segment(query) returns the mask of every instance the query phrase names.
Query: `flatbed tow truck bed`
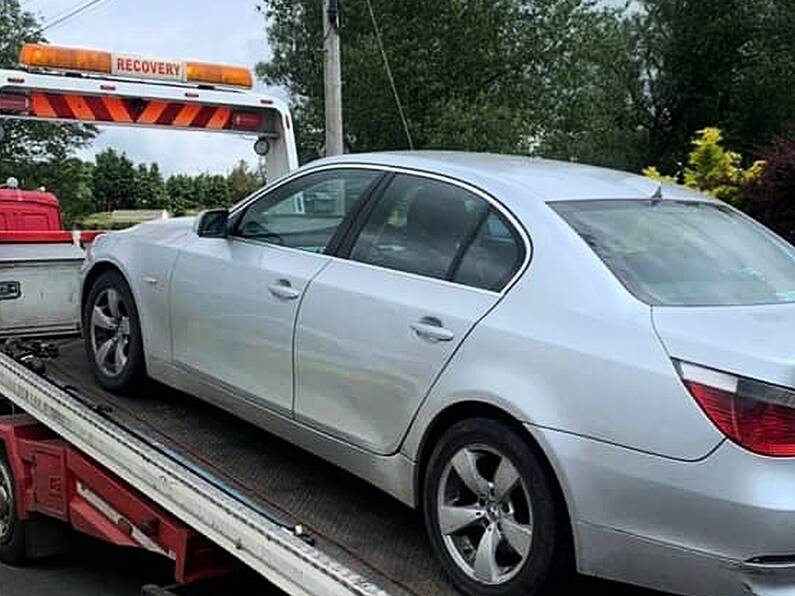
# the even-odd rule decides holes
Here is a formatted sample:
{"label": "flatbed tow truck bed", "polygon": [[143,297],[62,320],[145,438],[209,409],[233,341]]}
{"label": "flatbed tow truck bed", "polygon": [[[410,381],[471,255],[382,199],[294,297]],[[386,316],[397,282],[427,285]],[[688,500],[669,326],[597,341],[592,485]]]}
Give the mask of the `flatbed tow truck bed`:
{"label": "flatbed tow truck bed", "polygon": [[[170,460],[231,497],[233,511],[245,526],[258,515],[277,521],[281,530],[302,527],[307,550],[289,544],[313,573],[334,577],[327,584],[304,574],[300,566],[283,570],[283,578],[263,575],[290,594],[350,594],[358,596],[453,596],[460,594],[447,580],[430,549],[419,514],[356,477],[252,425],[194,397],[153,382],[133,395],[121,396],[105,392],[94,382],[80,338],[59,341],[59,357],[47,361],[46,375],[40,376],[30,372],[0,353],[0,394],[7,379],[22,370],[31,380],[19,385],[23,393],[40,384],[44,390],[58,389],[59,397],[74,401],[82,409],[95,413],[170,456]],[[587,578],[577,578],[570,587],[571,593],[586,595],[655,596],[659,593]],[[28,403],[41,413],[49,409],[39,404],[39,392],[31,390],[29,395],[18,395],[15,401]],[[55,431],[65,408],[61,407],[49,416]],[[65,428],[74,426],[64,419]],[[143,592],[148,595],[162,592]]]}
{"label": "flatbed tow truck bed", "polygon": [[253,508],[261,507],[279,512],[287,526],[304,526],[319,550],[393,596],[454,595],[458,593],[448,582],[430,550],[420,515],[359,479],[294,446],[200,400],[153,382],[133,396],[118,396],[104,391],[93,381],[81,339],[61,341],[59,357],[47,362],[47,376],[58,385],[65,386],[122,425],[163,446],[185,462],[236,493]]}

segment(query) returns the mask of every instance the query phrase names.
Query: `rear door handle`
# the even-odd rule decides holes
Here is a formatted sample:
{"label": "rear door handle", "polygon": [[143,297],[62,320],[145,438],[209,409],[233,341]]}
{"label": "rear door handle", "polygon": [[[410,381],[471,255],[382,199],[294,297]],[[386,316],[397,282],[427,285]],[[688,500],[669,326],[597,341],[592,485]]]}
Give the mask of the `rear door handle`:
{"label": "rear door handle", "polygon": [[267,287],[269,291],[273,296],[282,300],[293,300],[298,298],[301,294],[301,292],[291,286],[291,283],[285,279],[281,279]]}
{"label": "rear door handle", "polygon": [[433,342],[449,342],[455,338],[454,332],[444,327],[442,323],[438,318],[432,317],[424,317],[419,321],[410,325],[411,329],[421,338]]}

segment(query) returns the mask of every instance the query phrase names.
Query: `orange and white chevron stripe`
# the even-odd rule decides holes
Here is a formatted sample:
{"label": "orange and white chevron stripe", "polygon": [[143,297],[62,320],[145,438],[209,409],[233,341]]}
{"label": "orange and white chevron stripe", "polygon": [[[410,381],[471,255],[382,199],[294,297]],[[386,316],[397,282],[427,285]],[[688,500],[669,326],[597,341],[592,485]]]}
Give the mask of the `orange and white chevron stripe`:
{"label": "orange and white chevron stripe", "polygon": [[264,124],[262,111],[235,109],[223,106],[156,100],[122,98],[118,97],[52,93],[46,92],[32,92],[30,96],[30,115],[42,118],[103,123],[133,124],[152,126],[161,126],[194,129],[261,132]]}

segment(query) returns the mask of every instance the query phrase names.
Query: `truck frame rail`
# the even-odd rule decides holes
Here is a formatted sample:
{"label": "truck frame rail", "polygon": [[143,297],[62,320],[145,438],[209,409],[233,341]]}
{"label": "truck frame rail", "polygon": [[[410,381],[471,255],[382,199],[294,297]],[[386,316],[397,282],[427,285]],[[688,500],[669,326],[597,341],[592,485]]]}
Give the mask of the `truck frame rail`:
{"label": "truck frame rail", "polygon": [[384,590],[309,544],[296,532],[280,523],[278,514],[255,507],[238,498],[206,475],[185,465],[164,449],[104,415],[90,404],[28,369],[5,354],[0,353],[0,394],[55,433],[62,439],[121,479],[288,594],[299,596],[388,596]]}

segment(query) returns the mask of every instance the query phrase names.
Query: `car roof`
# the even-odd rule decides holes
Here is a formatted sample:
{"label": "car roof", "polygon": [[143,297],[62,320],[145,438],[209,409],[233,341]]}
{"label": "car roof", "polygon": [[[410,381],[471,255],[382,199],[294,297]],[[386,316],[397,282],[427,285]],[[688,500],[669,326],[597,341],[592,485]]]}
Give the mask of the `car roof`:
{"label": "car roof", "polygon": [[434,173],[463,181],[488,191],[494,190],[499,187],[504,189],[506,184],[521,187],[524,195],[543,201],[651,198],[662,189],[663,199],[696,200],[708,200],[703,195],[682,186],[657,182],[645,177],[625,172],[581,164],[521,156],[445,151],[409,151],[359,154],[352,154],[324,159],[313,162],[308,167],[330,164],[362,164],[390,166]]}

